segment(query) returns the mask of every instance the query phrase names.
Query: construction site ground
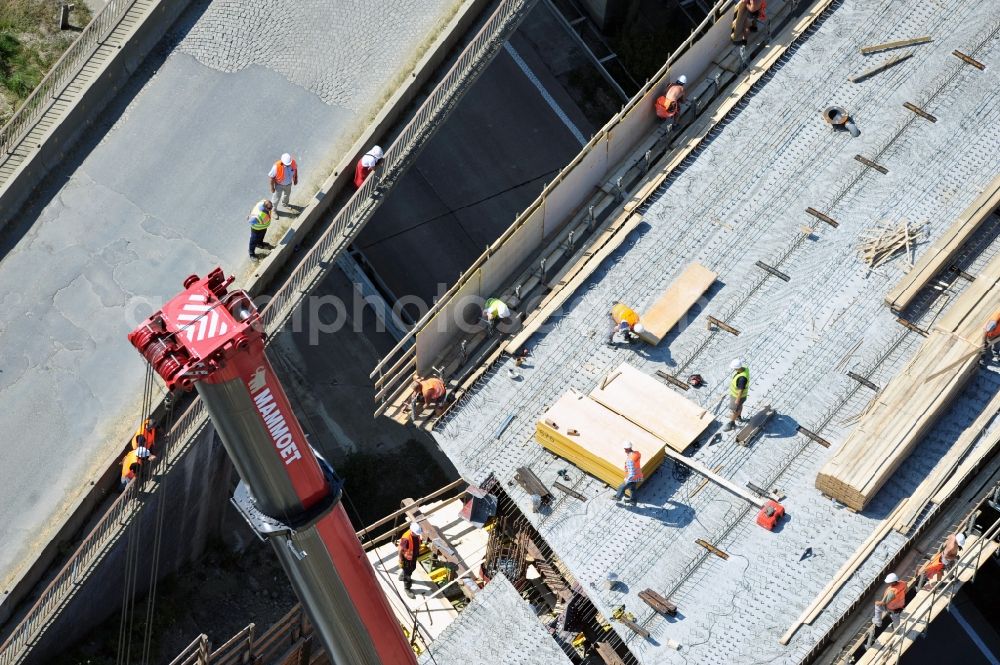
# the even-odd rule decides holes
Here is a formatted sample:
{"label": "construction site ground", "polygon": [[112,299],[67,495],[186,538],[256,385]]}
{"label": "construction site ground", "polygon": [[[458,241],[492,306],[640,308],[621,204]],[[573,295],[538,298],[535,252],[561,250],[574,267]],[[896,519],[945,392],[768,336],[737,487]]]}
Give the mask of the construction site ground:
{"label": "construction site ground", "polygon": [[[931,4],[912,0],[843,0],[832,7],[663,186],[642,212],[645,221],[528,344],[533,354],[519,381],[508,376],[505,362],[494,367],[433,433],[463,476],[475,483],[494,473],[506,487],[516,468],[527,465],[550,487],[568,466],[572,488],[588,497],[585,502],[561,493],[550,512],[533,513],[528,495],[515,485],[507,489],[606,616],[623,603],[652,635],[645,641],[616,621],[614,627],[641,663],[794,663],[806,655],[906,540],[891,531],[813,624],[801,627],[787,647],[777,640],[885,515],[914,488],[1000,387],[997,367],[982,368],[864,513],[852,513],[815,491],[816,473],[875,393],[845,374],[850,370],[883,387],[924,339],[895,320],[882,298],[909,267],[902,257],[872,270],[858,257],[858,236],[891,220],[925,224],[916,253],[942,233],[1000,171],[997,18],[988,3],[954,0]],[[773,534],[754,524],[755,508],[710,484],[695,494],[701,480],[665,465],[640,490],[640,506],[630,509],[610,502],[612,490],[544,451],[533,438],[536,418],[567,389],[587,393],[623,359],[648,372],[701,373],[708,386],[684,394],[723,419],[730,360],[744,357],[752,376],[747,416],[768,403],[778,411],[760,438],[741,448],[730,434],[692,454],[738,484],[781,489],[789,516]],[[611,303],[622,299],[641,313],[692,260],[719,273],[719,281],[659,348],[606,346]],[[855,85],[848,78],[889,58],[859,54],[860,47],[924,35],[933,37],[907,61]],[[996,217],[983,226],[958,266],[972,275],[1000,250]],[[927,328],[967,282],[949,279],[909,315],[918,326]],[[819,114],[832,103],[848,109],[861,131],[860,138],[832,130]],[[636,597],[645,588],[654,588],[678,604],[677,619],[657,616]],[[705,327],[708,314],[740,330],[739,336]],[[830,451],[796,432],[800,424],[833,443]],[[811,206],[840,222],[835,229],[804,213]],[[628,591],[608,591],[603,583],[609,571],[616,573]],[[981,72],[951,54],[957,49],[986,64]],[[694,542],[701,538],[729,554],[725,561]],[[934,123],[903,107],[907,101],[935,116]],[[888,169],[884,174],[853,159],[860,154]],[[787,282],[756,266],[758,260],[791,277]],[[499,426],[512,414],[513,422],[495,439]]]}

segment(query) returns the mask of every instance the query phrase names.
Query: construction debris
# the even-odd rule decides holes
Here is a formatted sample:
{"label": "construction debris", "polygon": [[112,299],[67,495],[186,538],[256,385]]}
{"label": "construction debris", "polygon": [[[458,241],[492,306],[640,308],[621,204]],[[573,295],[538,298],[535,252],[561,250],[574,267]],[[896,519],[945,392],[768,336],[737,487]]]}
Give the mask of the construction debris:
{"label": "construction debris", "polygon": [[894,226],[887,224],[862,235],[858,246],[861,256],[870,267],[875,268],[885,263],[895,256],[899,251],[905,251],[908,263],[912,266],[910,255],[911,250],[919,239],[924,225],[922,224],[911,227],[907,221],[903,220]]}

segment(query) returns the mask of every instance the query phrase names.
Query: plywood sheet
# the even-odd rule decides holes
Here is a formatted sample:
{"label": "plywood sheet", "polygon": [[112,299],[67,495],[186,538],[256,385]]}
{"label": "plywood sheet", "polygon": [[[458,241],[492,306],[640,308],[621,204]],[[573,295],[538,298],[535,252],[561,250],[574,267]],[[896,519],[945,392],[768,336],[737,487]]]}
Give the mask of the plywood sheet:
{"label": "plywood sheet", "polygon": [[715,281],[717,274],[697,263],[691,263],[666,290],[663,294],[640,318],[642,324],[645,329],[639,336],[649,344],[658,345],[666,335],[681,319]]}
{"label": "plywood sheet", "polygon": [[623,363],[606,377],[589,395],[592,399],[654,435],[674,450],[681,453],[699,437],[713,420],[712,416],[702,407],[673,390],[659,381],[627,363]]}
{"label": "plywood sheet", "polygon": [[664,459],[664,442],[642,428],[586,396],[570,392],[564,395],[539,418],[536,427],[536,438],[543,447],[611,486],[617,486],[623,481],[625,456],[622,442],[631,441],[633,448],[640,453],[643,473],[647,479]]}

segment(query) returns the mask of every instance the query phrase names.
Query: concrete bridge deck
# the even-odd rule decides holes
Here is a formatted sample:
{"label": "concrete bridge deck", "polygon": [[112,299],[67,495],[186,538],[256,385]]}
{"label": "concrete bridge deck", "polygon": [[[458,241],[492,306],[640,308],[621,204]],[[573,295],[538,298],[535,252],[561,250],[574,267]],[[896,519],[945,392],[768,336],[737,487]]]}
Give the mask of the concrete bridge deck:
{"label": "concrete bridge deck", "polygon": [[238,273],[249,269],[245,212],[267,192],[267,170],[283,151],[293,152],[300,166],[300,185],[292,201],[304,204],[459,10],[469,3],[458,0],[339,0],[268,0],[253,4],[232,0],[198,0],[191,5],[68,158],[38,188],[31,201],[0,238],[0,278],[7,286],[0,298],[0,439],[0,590],[7,596],[116,457],[138,418],[145,369],[124,335],[166,297],[174,293],[185,276],[218,264]]}

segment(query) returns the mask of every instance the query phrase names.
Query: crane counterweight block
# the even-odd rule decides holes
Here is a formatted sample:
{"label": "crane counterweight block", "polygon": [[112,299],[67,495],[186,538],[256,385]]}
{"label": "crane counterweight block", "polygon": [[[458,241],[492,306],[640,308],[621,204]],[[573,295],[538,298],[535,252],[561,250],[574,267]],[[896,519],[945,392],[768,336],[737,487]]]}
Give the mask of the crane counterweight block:
{"label": "crane counterweight block", "polygon": [[250,298],[244,291],[227,291],[233,280],[217,268],[203,278],[193,275],[184,280],[185,290],[172,299],[128,335],[129,340],[171,389],[197,390],[218,435],[242,480],[232,501],[259,537],[269,540],[334,664],[339,665],[414,665],[416,659],[340,501],[342,484],[330,465],[312,448],[265,353],[265,336],[259,313]]}

